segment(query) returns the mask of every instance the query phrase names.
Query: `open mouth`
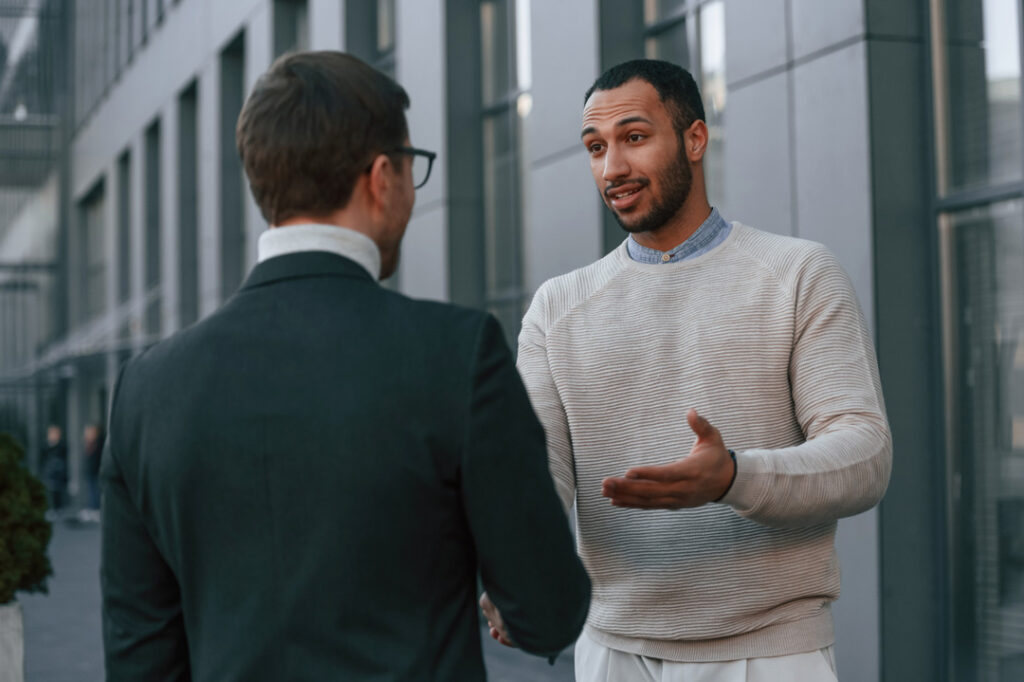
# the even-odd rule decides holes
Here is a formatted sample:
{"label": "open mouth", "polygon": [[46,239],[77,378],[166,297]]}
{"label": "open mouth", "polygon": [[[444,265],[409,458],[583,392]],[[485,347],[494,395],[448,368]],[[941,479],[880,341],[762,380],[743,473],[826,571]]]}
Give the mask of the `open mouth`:
{"label": "open mouth", "polygon": [[606,189],[605,194],[613,208],[620,209],[627,208],[635,204],[639,199],[639,194],[645,187],[647,183],[641,183],[633,182]]}

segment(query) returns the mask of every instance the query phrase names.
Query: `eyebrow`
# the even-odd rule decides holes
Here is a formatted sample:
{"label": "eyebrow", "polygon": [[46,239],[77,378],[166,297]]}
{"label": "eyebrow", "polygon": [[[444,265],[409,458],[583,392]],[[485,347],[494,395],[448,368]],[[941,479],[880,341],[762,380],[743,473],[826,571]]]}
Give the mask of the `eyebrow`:
{"label": "eyebrow", "polygon": [[[646,118],[641,116],[631,116],[617,121],[615,125],[617,128],[629,125],[635,123],[644,123],[649,125],[653,125],[653,122]],[[596,127],[589,126],[581,131],[581,138],[585,137],[589,134],[597,133]]]}

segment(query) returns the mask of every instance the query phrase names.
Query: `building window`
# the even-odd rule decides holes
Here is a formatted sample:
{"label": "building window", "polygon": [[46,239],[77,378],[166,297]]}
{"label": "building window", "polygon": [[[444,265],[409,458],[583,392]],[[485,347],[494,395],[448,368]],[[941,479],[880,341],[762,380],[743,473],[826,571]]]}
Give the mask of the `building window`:
{"label": "building window", "polygon": [[145,290],[145,331],[148,340],[153,341],[159,337],[161,330],[161,233],[161,215],[162,211],[161,190],[161,131],[159,119],[146,128],[144,140],[145,163],[144,188],[145,244],[144,248]]}
{"label": "building window", "polygon": [[514,349],[526,301],[523,285],[521,258],[521,116],[529,112],[529,65],[528,2],[524,0],[447,0],[446,9],[448,35],[461,37],[446,41],[447,82],[460,84],[447,90],[448,124],[447,160],[449,201],[449,283],[452,301],[489,310],[500,320],[510,344]]}
{"label": "building window", "polygon": [[946,376],[948,544],[946,562],[952,588],[949,605],[948,680],[1024,680],[1024,173],[1021,112],[1020,7],[1016,0],[944,0],[933,4],[932,39],[936,181],[934,202],[940,243]]}
{"label": "building window", "polygon": [[220,58],[220,191],[221,267],[221,299],[226,299],[236,291],[241,282],[245,263],[246,239],[243,171],[235,142],[235,130],[244,99],[244,34],[240,33],[222,52]]}
{"label": "building window", "polygon": [[273,38],[274,54],[275,58],[288,52],[304,50],[309,49],[309,33],[308,6],[306,0],[273,0],[273,19],[274,27]]}
{"label": "building window", "polygon": [[961,0],[945,2],[944,33],[941,68],[945,70],[945,78],[938,94],[937,117],[943,132],[938,151],[942,158],[940,168],[948,171],[939,176],[940,192],[952,191],[1021,180],[1022,174],[1021,79],[1018,24],[1020,19],[1016,0]]}
{"label": "building window", "polygon": [[117,300],[120,305],[128,302],[131,296],[131,247],[132,243],[131,188],[131,157],[130,150],[125,150],[119,158],[117,164],[117,194],[118,198],[117,225],[117,251],[118,255],[117,278]]}
{"label": "building window", "polygon": [[646,58],[665,60],[689,69],[691,61],[691,51],[687,34],[686,0],[644,0],[644,50]]}
{"label": "building window", "polygon": [[350,0],[346,4],[345,29],[345,44],[346,50],[391,77],[395,77],[395,0]]}
{"label": "building window", "polygon": [[199,305],[198,278],[198,162],[197,87],[194,81],[181,94],[178,101],[179,132],[178,137],[178,214],[179,219],[178,242],[178,271],[179,329],[187,326],[198,319]]}
{"label": "building window", "polygon": [[106,310],[106,247],[104,214],[105,210],[105,186],[101,180],[87,195],[82,201],[79,208],[81,230],[80,255],[79,259],[81,276],[79,323],[85,323],[97,317]]}
{"label": "building window", "polygon": [[481,110],[482,128],[484,260],[484,306],[500,320],[513,348],[519,331],[526,298],[523,286],[521,255],[521,217],[522,213],[521,170],[521,122],[518,106],[528,102],[529,94],[522,89],[517,66],[517,36],[516,11],[529,3],[512,0],[481,0],[479,13],[481,44]]}

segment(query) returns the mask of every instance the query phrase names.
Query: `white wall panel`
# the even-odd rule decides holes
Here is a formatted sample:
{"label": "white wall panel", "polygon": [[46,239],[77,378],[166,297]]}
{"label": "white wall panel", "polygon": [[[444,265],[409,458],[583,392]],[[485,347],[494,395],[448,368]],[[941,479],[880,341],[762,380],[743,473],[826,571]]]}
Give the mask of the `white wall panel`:
{"label": "white wall panel", "polygon": [[594,262],[601,256],[602,205],[590,169],[586,154],[581,145],[579,151],[554,162],[531,170],[528,178],[530,194],[524,238],[525,274],[524,281],[527,292],[533,292],[546,280]]}
{"label": "white wall panel", "polygon": [[530,29],[532,52],[532,111],[524,122],[525,145],[524,150],[527,166],[579,146],[580,125],[584,94],[599,74],[597,7],[593,0],[566,0],[558,2],[532,2]]}
{"label": "white wall panel", "polygon": [[744,80],[784,65],[787,59],[787,33],[786,0],[728,0],[724,3],[726,26],[726,78],[731,83]]}
{"label": "white wall panel", "polygon": [[792,194],[792,146],[788,84],[791,76],[787,71],[750,83],[739,89],[730,91],[726,113],[725,136],[725,182],[727,213],[722,215],[728,220],[736,220],[757,228],[781,234],[791,235],[795,232]]}
{"label": "white wall panel", "polygon": [[791,13],[793,44],[793,57],[798,59],[843,41],[864,34],[865,19],[864,10],[865,0],[788,0],[791,5]]}
{"label": "white wall panel", "polygon": [[859,43],[797,67],[793,72],[798,236],[825,243],[835,252],[852,278],[868,320],[873,318],[872,220],[870,187],[865,48],[863,43]]}
{"label": "white wall panel", "polygon": [[449,298],[448,275],[448,252],[447,208],[441,204],[434,204],[431,208],[415,214],[409,224],[402,244],[401,259],[399,265],[399,282],[402,293],[414,298],[428,299],[445,301]]}

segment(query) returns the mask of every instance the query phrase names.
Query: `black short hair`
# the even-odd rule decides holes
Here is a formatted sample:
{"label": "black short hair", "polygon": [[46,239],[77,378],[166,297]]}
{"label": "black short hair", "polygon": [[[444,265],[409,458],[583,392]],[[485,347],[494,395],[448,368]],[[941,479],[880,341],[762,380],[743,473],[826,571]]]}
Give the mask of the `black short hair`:
{"label": "black short hair", "polygon": [[275,225],[298,215],[325,216],[347,204],[358,179],[377,154],[392,152],[403,145],[409,133],[404,111],[410,106],[407,93],[395,81],[353,56],[335,51],[293,52],[277,59],[255,85],[240,114],[236,130],[236,143],[255,199],[266,221]]}
{"label": "black short hair", "polygon": [[679,139],[683,140],[683,134],[695,120],[705,120],[705,113],[699,89],[692,75],[685,69],[675,64],[661,60],[645,59],[637,59],[615,65],[601,74],[585,94],[584,104],[596,90],[611,90],[637,79],[645,81],[654,87],[660,99],[666,106],[674,121]]}

